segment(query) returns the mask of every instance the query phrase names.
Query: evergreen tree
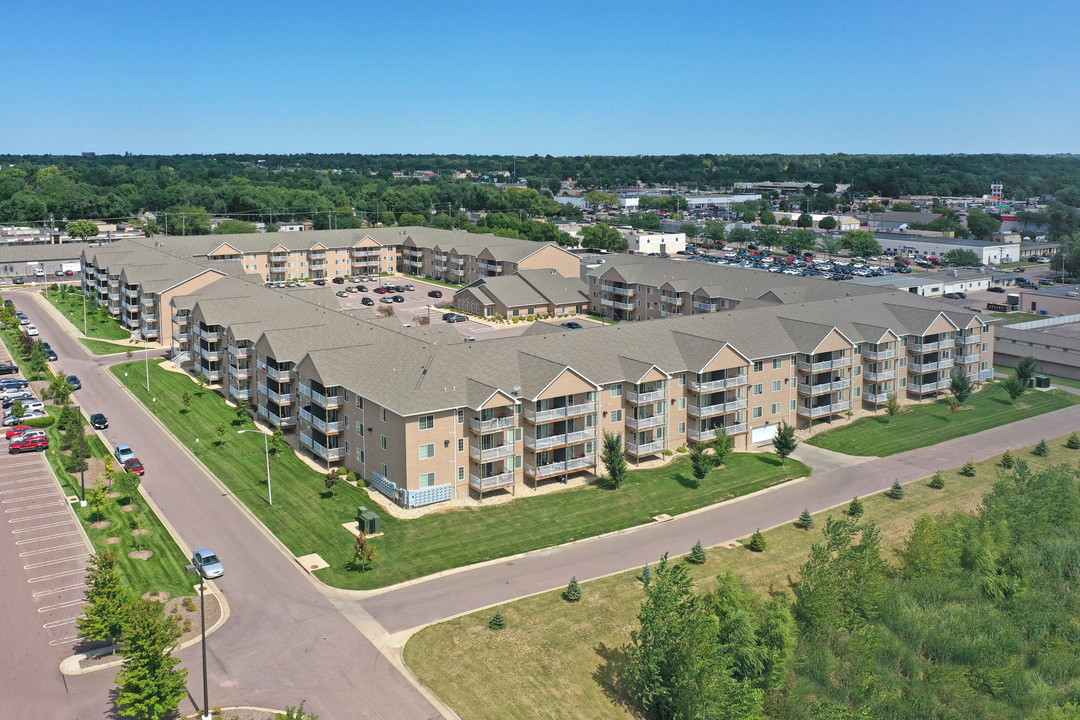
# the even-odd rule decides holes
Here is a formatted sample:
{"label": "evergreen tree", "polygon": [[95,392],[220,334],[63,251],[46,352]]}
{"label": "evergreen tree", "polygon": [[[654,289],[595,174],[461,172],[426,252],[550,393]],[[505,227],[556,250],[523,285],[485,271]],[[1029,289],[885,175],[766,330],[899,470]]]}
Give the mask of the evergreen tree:
{"label": "evergreen tree", "polygon": [[1014,376],[1003,381],[1002,386],[1009,396],[1012,403],[1014,403],[1023,395],[1027,388],[1024,381]]}
{"label": "evergreen tree", "polygon": [[564,599],[569,602],[577,602],[582,598],[583,594],[582,588],[574,575],[563,593]]}
{"label": "evergreen tree", "polygon": [[641,575],[641,579],[644,586],[648,587],[651,581],[652,573],[651,569],[649,564],[646,564],[643,568]]}
{"label": "evergreen tree", "polygon": [[688,454],[691,462],[693,476],[699,482],[705,479],[711,467],[711,462],[704,452],[705,446],[701,443],[693,443],[689,450]]}
{"label": "evergreen tree", "polygon": [[950,382],[950,391],[956,399],[957,403],[962,404],[969,398],[973,390],[973,386],[970,378],[962,365],[957,367],[952,376]]}
{"label": "evergreen tree", "polygon": [[782,466],[786,463],[786,459],[797,447],[799,443],[795,435],[795,427],[783,421],[772,441],[774,451],[781,461]]}
{"label": "evergreen tree", "polygon": [[969,460],[968,462],[963,465],[960,471],[962,475],[969,477],[973,477],[976,473],[976,468],[973,462]]}
{"label": "evergreen tree", "polygon": [[856,496],[849,504],[844,513],[851,518],[858,519],[864,514],[864,506],[862,501]]}
{"label": "evergreen tree", "polygon": [[813,527],[815,523],[813,516],[807,508],[804,509],[795,524],[798,528],[807,530]]}
{"label": "evergreen tree", "polygon": [[906,490],[897,478],[886,493],[886,496],[895,500],[900,500],[904,498]]}
{"label": "evergreen tree", "polygon": [[1045,439],[1042,439],[1036,446],[1032,452],[1035,456],[1044,457],[1049,454],[1049,447]]}
{"label": "evergreen tree", "polygon": [[707,554],[700,540],[698,540],[692,549],[688,557],[688,561],[694,564],[704,564],[707,559]]}
{"label": "evergreen tree", "polygon": [[1070,449],[1080,449],[1080,436],[1076,432],[1072,432],[1069,436],[1066,442],[1066,447]]}
{"label": "evergreen tree", "polygon": [[1015,462],[1015,458],[1008,449],[1002,455],[1000,463],[1003,468],[1008,469],[1013,469]]}
{"label": "evergreen tree", "polygon": [[943,489],[945,486],[945,480],[943,474],[940,472],[935,472],[930,481],[929,486],[933,489]]}
{"label": "evergreen tree", "polygon": [[497,611],[488,624],[489,629],[498,631],[504,629],[506,626],[506,621],[501,611]]}
{"label": "evergreen tree", "polygon": [[619,488],[627,476],[627,463],[622,444],[622,439],[619,435],[604,431],[601,458],[607,472],[610,484],[615,488]]}
{"label": "evergreen tree", "polygon": [[1022,382],[1026,386],[1028,380],[1035,376],[1038,371],[1038,364],[1035,358],[1031,356],[1025,356],[1019,361],[1015,369],[1015,377]]}
{"label": "evergreen tree", "polygon": [[181,632],[176,619],[163,615],[163,604],[154,601],[137,599],[127,605],[124,633],[125,640],[119,651],[125,662],[115,681],[119,689],[116,702],[122,716],[160,720],[174,713],[186,693],[187,669],[173,669],[181,661],[172,655]]}
{"label": "evergreen tree", "polygon": [[762,532],[758,528],[751,536],[746,546],[750,550],[754,552],[764,552],[767,548],[767,540]]}
{"label": "evergreen tree", "polygon": [[113,645],[123,632],[125,620],[125,608],[129,598],[129,592],[123,584],[117,567],[115,554],[109,551],[91,555],[86,580],[87,588],[85,592],[86,605],[83,610],[83,616],[77,622],[77,627],[82,636],[90,640],[103,641]]}

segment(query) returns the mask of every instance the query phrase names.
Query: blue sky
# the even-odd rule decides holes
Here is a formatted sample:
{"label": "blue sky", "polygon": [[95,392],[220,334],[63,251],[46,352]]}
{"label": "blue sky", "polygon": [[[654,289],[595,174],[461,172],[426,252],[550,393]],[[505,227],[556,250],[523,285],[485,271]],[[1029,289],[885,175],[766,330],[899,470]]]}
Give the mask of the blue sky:
{"label": "blue sky", "polygon": [[1080,51],[1076,42],[1080,3],[1072,2],[757,2],[593,2],[589,3],[288,1],[11,0],[0,4],[0,99],[0,153],[354,152],[550,154],[1001,152],[1080,152]]}

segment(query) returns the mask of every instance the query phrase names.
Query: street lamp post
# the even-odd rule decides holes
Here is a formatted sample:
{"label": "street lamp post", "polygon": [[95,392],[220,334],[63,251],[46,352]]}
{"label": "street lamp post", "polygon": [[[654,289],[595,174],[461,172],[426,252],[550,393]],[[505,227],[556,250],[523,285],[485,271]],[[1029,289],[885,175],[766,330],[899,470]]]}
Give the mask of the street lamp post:
{"label": "street lamp post", "polygon": [[272,506],[272,490],[271,477],[270,462],[268,444],[268,435],[260,430],[258,429],[249,429],[245,430],[238,430],[237,433],[240,434],[251,432],[257,432],[262,434],[264,438],[264,448],[265,452],[268,490],[268,504]]}
{"label": "street lamp post", "polygon": [[201,720],[212,720],[208,698],[208,688],[206,646],[205,603],[205,579],[203,579],[201,573],[193,563],[186,566],[186,571],[199,575],[200,583],[199,589],[200,597],[201,633],[203,683],[204,697],[203,714],[200,716]]}
{"label": "street lamp post", "polygon": [[147,331],[144,319],[144,321],[140,323],[140,327],[144,343],[144,355],[146,371],[146,387],[148,394],[150,390],[150,382],[149,367],[148,352]]}

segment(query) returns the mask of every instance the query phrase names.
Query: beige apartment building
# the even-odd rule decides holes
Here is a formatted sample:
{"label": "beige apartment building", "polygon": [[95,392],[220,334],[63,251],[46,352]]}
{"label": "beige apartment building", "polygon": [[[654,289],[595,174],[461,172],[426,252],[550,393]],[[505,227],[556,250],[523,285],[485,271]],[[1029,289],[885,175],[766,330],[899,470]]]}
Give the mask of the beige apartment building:
{"label": "beige apartment building", "polygon": [[[415,507],[496,492],[522,492],[542,484],[604,473],[598,459],[604,432],[618,434],[632,462],[660,457],[690,443],[711,441],[722,431],[732,436],[739,450],[769,442],[783,421],[810,430],[878,409],[893,392],[904,403],[940,394],[961,365],[976,382],[992,378],[993,328],[983,317],[907,293],[733,268],[711,269],[712,298],[729,299],[731,307],[576,331],[539,323],[522,336],[467,343],[451,326],[404,327],[395,318],[373,319],[363,311],[344,312],[262,286],[246,271],[171,298],[168,312],[188,346],[193,373],[203,373],[231,400],[249,399],[260,421],[284,429],[294,446],[327,466],[343,466],[370,480],[374,488],[402,506]],[[651,302],[648,288],[696,279],[672,277],[642,286],[626,264],[592,272],[600,287],[617,281],[607,273],[617,269],[631,301]],[[317,232],[305,234],[325,245]]]}

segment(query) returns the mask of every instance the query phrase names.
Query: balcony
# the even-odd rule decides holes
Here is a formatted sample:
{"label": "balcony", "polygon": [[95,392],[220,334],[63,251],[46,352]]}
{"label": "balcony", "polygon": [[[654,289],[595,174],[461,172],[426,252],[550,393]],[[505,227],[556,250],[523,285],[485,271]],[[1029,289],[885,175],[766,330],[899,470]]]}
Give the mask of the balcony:
{"label": "balcony", "polygon": [[465,273],[464,269],[455,268],[451,268],[450,272],[451,276],[459,277],[463,277]]}
{"label": "balcony", "polygon": [[309,261],[320,261],[325,262],[327,258],[325,251],[308,251],[308,257]]}
{"label": "balcony", "polygon": [[541,451],[557,447],[578,444],[596,438],[596,427],[579,431],[540,438],[525,436],[524,441],[525,447],[534,451]]}
{"label": "balcony", "polygon": [[185,331],[177,330],[173,332],[172,338],[177,342],[182,343],[190,342],[192,337],[190,331]]}
{"label": "balcony", "polygon": [[370,249],[359,249],[353,248],[350,253],[350,256],[355,259],[377,260],[381,257],[381,252],[378,248]]}
{"label": "balcony", "polygon": [[309,263],[309,269],[316,271],[325,270],[327,267],[327,262],[323,261],[314,261]]}
{"label": "balcony", "polygon": [[308,384],[301,384],[299,388],[301,395],[310,399],[316,404],[325,409],[341,407],[344,403],[344,394],[328,395],[315,391]]}
{"label": "balcony", "polygon": [[688,414],[692,417],[696,417],[703,418],[721,415],[745,409],[749,403],[746,398],[736,399],[726,402],[703,406],[692,404],[688,404],[687,408]]}
{"label": "balcony", "polygon": [[847,357],[830,360],[815,362],[810,362],[798,361],[797,366],[798,370],[803,372],[814,373],[822,372],[845,367],[851,367],[853,358]]}
{"label": "balcony", "polygon": [[138,314],[140,311],[140,305],[137,303],[124,302],[123,305],[124,310],[130,313],[134,314]]}
{"label": "balcony", "polygon": [[280,382],[291,382],[294,378],[294,371],[291,369],[280,369],[267,365],[266,368],[266,376],[270,379]]}
{"label": "balcony", "polygon": [[667,420],[667,415],[663,414],[659,414],[641,418],[636,418],[628,415],[625,419],[625,423],[628,428],[639,430],[643,430],[660,426],[665,425]]}
{"label": "balcony", "polygon": [[684,301],[681,297],[661,294],[660,297],[661,302],[671,305],[676,306],[683,306]]}
{"label": "balcony", "polygon": [[508,444],[500,445],[488,448],[483,448],[474,444],[470,444],[470,458],[478,462],[488,462],[511,457],[515,455],[515,449],[513,444]]}
{"label": "balcony", "polygon": [[444,272],[448,270],[448,265],[444,262],[435,261],[433,264],[433,269],[441,272]]}
{"label": "balcony", "polygon": [[603,298],[601,301],[601,305],[618,309],[627,310],[634,310],[635,306],[633,303],[614,300]]}
{"label": "balcony", "polygon": [[259,383],[257,387],[259,392],[265,396],[271,401],[279,405],[285,405],[292,404],[296,399],[295,393],[287,392],[283,393],[275,391],[269,390],[266,384]]}
{"label": "balcony", "polygon": [[230,396],[239,399],[250,399],[252,395],[250,387],[239,388],[239,386],[230,384],[229,391]]}
{"label": "balcony", "polygon": [[422,260],[407,258],[404,260],[404,264],[413,267],[421,267],[423,264]]}
{"label": "balcony", "polygon": [[635,294],[633,289],[628,287],[604,284],[601,284],[602,291],[613,294],[629,297]]}
{"label": "balcony", "polygon": [[447,253],[441,252],[434,252],[434,260],[444,263],[448,261],[448,257]]}
{"label": "balcony", "polygon": [[125,287],[123,291],[125,297],[135,300],[137,300],[139,296],[139,292],[137,288],[132,289],[132,288]]}
{"label": "balcony", "polygon": [[243,358],[250,357],[252,350],[251,346],[239,346],[230,344],[228,347],[228,351],[231,356],[239,358]]}
{"label": "balcony", "polygon": [[925,373],[954,367],[955,362],[953,358],[949,358],[934,362],[925,363],[913,361],[908,364],[909,371],[915,373]]}
{"label": "balcony", "polygon": [[850,409],[850,401],[842,401],[833,404],[818,406],[810,408],[799,406],[796,413],[801,417],[807,417],[813,419],[849,411]]}
{"label": "balcony", "polygon": [[947,379],[934,382],[924,383],[920,383],[910,382],[908,386],[908,391],[917,394],[941,391],[948,388],[951,381]]}
{"label": "balcony", "polygon": [[697,310],[702,310],[708,312],[715,312],[721,309],[720,303],[699,301],[695,300],[693,303],[693,308]]}
{"label": "balcony", "polygon": [[217,342],[223,340],[223,333],[219,331],[209,331],[202,327],[196,327],[195,332],[198,337],[210,342]]}
{"label": "balcony", "polygon": [[218,361],[222,359],[222,354],[220,350],[212,350],[200,345],[194,348],[196,354],[208,361]]}
{"label": "balcony", "polygon": [[216,382],[220,381],[222,377],[222,373],[220,369],[212,369],[208,366],[195,362],[194,369],[198,372],[204,374],[212,382]]}
{"label": "balcony", "polygon": [[889,349],[887,350],[882,350],[876,351],[864,350],[862,354],[865,360],[877,361],[881,360],[894,359],[897,353],[895,349]]}
{"label": "balcony", "polygon": [[474,432],[481,434],[499,431],[515,427],[516,425],[516,416],[510,415],[511,416],[499,417],[487,420],[481,420],[476,418],[470,419],[470,429]]}
{"label": "balcony", "polygon": [[510,471],[481,477],[474,474],[470,474],[470,487],[481,492],[502,487],[509,486],[514,484],[514,472]]}
{"label": "balcony", "polygon": [[300,419],[308,423],[313,427],[321,431],[325,434],[334,434],[343,432],[344,428],[344,421],[328,421],[312,414],[309,410],[301,408],[299,412]]}
{"label": "balcony", "polygon": [[123,319],[123,324],[128,328],[132,330],[137,329],[140,325],[140,320],[136,317],[134,318],[125,316]]}
{"label": "balcony", "polygon": [[141,316],[143,321],[149,323],[157,323],[159,319],[157,313],[148,312],[144,311]]}
{"label": "balcony", "polygon": [[527,464],[525,466],[525,475],[537,479],[542,479],[557,476],[590,468],[595,467],[595,460],[591,455],[586,457],[576,458],[564,461],[535,466]]}
{"label": "balcony", "polygon": [[[688,432],[689,439],[699,442],[710,442],[716,439],[718,431],[722,428],[713,428],[705,431],[690,429]],[[738,424],[727,425],[723,427],[727,435],[731,436],[747,432],[747,423],[736,423]]]}
{"label": "balcony", "polygon": [[670,312],[661,310],[660,314],[662,318],[678,317],[682,314],[678,312]]}
{"label": "balcony", "polygon": [[173,313],[171,317],[173,323],[180,325],[189,325],[191,322],[191,318],[190,314],[186,312],[182,314],[178,313]]}
{"label": "balcony", "polygon": [[501,267],[499,263],[495,262],[490,262],[481,260],[477,262],[477,266],[480,268],[485,270],[497,272],[501,271]]}
{"label": "balcony", "polygon": [[981,353],[966,353],[962,355],[957,355],[955,358],[955,362],[962,364],[971,364],[979,361],[981,357]]}
{"label": "balcony", "polygon": [[141,298],[140,303],[145,307],[153,307],[157,302],[157,298],[154,296],[145,296]]}
{"label": "balcony", "polygon": [[874,372],[866,371],[862,374],[865,380],[875,382],[891,380],[895,378],[895,370],[884,370],[886,371]]}
{"label": "balcony", "polygon": [[523,412],[526,420],[535,424],[539,424],[574,417],[595,413],[597,404],[593,401],[580,404],[538,411],[527,407]]}
{"label": "balcony", "polygon": [[690,390],[697,393],[708,393],[730,388],[748,385],[749,383],[747,374],[703,382],[691,380],[688,383]]}
{"label": "balcony", "polygon": [[314,454],[329,462],[337,461],[344,457],[344,448],[329,448],[313,440],[312,436],[301,433],[300,438],[300,442],[302,446],[308,449]]}
{"label": "balcony", "polygon": [[918,353],[923,353],[952,348],[955,346],[955,340],[951,339],[946,339],[936,342],[910,342],[908,346],[909,352]]}
{"label": "balcony", "polygon": [[625,447],[628,454],[639,456],[662,452],[665,448],[665,441],[662,439],[644,443],[626,442]]}
{"label": "balcony", "polygon": [[799,394],[815,396],[851,387],[851,379],[843,379],[826,383],[810,384],[804,384],[800,383],[798,387]]}
{"label": "balcony", "polygon": [[627,401],[632,404],[642,404],[656,402],[663,400],[666,395],[666,389],[660,389],[641,393],[633,391],[627,391],[624,396]]}
{"label": "balcony", "polygon": [[891,393],[864,393],[861,399],[865,402],[875,404],[880,404],[888,402],[889,394]]}
{"label": "balcony", "polygon": [[284,272],[287,268],[287,263],[283,260],[272,260],[270,264],[272,272]]}
{"label": "balcony", "polygon": [[980,343],[982,335],[979,333],[974,334],[964,335],[957,338],[957,342],[964,344],[973,344]]}
{"label": "balcony", "polygon": [[249,367],[245,367],[231,366],[230,364],[229,371],[230,375],[237,378],[246,379],[252,377],[252,369]]}

